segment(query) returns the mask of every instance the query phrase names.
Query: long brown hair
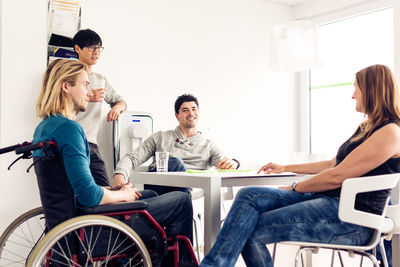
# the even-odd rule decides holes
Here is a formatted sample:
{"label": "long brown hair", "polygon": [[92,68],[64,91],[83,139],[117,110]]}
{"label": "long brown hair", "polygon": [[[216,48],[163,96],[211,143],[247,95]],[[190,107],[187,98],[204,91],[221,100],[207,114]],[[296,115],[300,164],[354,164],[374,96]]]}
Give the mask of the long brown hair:
{"label": "long brown hair", "polygon": [[390,68],[384,65],[373,65],[363,69],[356,73],[356,81],[360,89],[362,96],[362,112],[366,115],[366,119],[360,126],[361,130],[359,134],[352,138],[352,141],[356,141],[364,138],[368,138],[372,133],[375,127],[388,120],[392,120],[396,122],[400,122],[400,102],[397,82],[395,77]]}
{"label": "long brown hair", "polygon": [[66,108],[68,101],[70,101],[68,96],[62,93],[62,85],[65,81],[74,86],[77,78],[82,71],[87,71],[87,65],[76,60],[64,59],[58,59],[49,64],[49,65],[43,76],[40,94],[36,104],[36,110],[39,117],[44,118],[48,117],[51,115],[55,115],[59,113],[65,116]]}

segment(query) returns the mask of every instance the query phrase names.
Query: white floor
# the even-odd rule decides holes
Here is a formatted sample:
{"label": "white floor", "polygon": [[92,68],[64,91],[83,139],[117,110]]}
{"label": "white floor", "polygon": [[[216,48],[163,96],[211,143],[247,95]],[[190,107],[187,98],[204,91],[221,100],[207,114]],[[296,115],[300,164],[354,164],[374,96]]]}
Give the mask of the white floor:
{"label": "white floor", "polygon": [[[284,245],[278,244],[276,254],[275,267],[293,267],[294,265],[295,257],[298,247],[294,246]],[[331,266],[331,261],[332,251],[330,250],[321,249],[317,254],[312,254],[312,267],[318,267]],[[346,253],[342,251],[341,255],[345,266],[352,267],[360,266],[360,256],[355,255],[351,257]],[[240,256],[234,267],[244,267],[246,266],[242,258]],[[364,257],[363,262],[363,267],[372,267],[373,265],[368,259]],[[334,260],[334,267],[341,267],[340,263],[339,258],[336,253]],[[200,257],[203,258],[202,248],[200,249],[201,253]],[[272,251],[272,246],[268,246],[271,253]],[[300,262],[298,266],[301,266]]]}

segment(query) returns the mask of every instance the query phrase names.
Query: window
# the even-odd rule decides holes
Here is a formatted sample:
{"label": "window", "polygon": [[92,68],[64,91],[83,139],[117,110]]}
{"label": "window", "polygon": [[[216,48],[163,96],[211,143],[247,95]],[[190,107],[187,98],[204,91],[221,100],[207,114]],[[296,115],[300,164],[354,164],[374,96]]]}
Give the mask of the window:
{"label": "window", "polygon": [[336,155],[337,150],[341,144],[349,138],[363,119],[363,114],[355,112],[355,103],[352,99],[354,76],[356,72],[365,67],[375,64],[386,64],[393,70],[394,65],[393,40],[393,7],[319,26],[320,44],[323,67],[310,71],[310,154],[325,154],[330,158]]}

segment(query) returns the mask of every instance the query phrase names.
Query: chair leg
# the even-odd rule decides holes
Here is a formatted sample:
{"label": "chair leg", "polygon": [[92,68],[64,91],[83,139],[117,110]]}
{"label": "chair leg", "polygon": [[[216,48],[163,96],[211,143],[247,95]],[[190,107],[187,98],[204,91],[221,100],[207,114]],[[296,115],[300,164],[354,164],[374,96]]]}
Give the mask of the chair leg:
{"label": "chair leg", "polygon": [[374,267],[380,267],[378,262],[376,258],[373,256],[368,254],[366,255],[373,263]]}
{"label": "chair leg", "polygon": [[334,267],[335,252],[335,250],[332,250],[331,257],[331,265],[329,266]]}
{"label": "chair leg", "polygon": [[305,267],[304,258],[302,253],[301,255],[300,258],[301,256],[301,261],[302,267]]}
{"label": "chair leg", "polygon": [[301,257],[302,252],[302,248],[301,248],[297,251],[295,259],[295,267],[299,267],[298,264],[299,257]]}
{"label": "chair leg", "polygon": [[197,223],[195,219],[193,219],[193,226],[194,224],[195,234],[194,232],[195,236],[196,246],[197,257],[199,262],[200,262],[200,258],[199,245],[198,238]]}
{"label": "chair leg", "polygon": [[298,266],[299,264],[299,257],[301,260],[302,267],[304,267],[305,266],[303,258],[303,251],[312,250],[312,251],[316,249],[317,248],[305,247],[300,247],[297,251],[295,259],[295,267],[300,267]]}
{"label": "chair leg", "polygon": [[340,262],[342,267],[344,267],[344,264],[342,256],[340,252],[341,251],[337,251],[339,259]]}
{"label": "chair leg", "polygon": [[277,247],[277,243],[274,243],[273,247],[272,258],[273,262],[275,262],[276,251]]}
{"label": "chair leg", "polygon": [[379,263],[374,255],[361,251],[351,251],[352,254],[356,254],[361,256],[362,257],[360,262],[361,266],[360,264],[361,267],[363,262],[363,257],[368,257],[368,259],[370,259],[373,264],[374,267],[380,267],[379,264]]}
{"label": "chair leg", "polygon": [[384,240],[385,239],[381,238],[379,243],[381,256],[383,261],[384,267],[389,267],[389,264],[388,264],[386,252],[384,244]]}

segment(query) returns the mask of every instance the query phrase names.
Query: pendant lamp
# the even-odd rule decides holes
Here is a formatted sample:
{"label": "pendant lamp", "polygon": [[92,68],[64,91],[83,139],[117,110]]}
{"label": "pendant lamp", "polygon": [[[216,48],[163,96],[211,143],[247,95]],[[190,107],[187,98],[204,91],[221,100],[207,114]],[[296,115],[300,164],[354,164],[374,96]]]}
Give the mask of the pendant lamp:
{"label": "pendant lamp", "polygon": [[273,71],[283,71],[290,72],[305,71],[317,67],[321,65],[319,54],[318,33],[318,25],[314,22],[302,20],[292,21],[283,24],[275,25],[272,30],[271,46],[270,53],[269,69]]}

